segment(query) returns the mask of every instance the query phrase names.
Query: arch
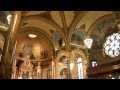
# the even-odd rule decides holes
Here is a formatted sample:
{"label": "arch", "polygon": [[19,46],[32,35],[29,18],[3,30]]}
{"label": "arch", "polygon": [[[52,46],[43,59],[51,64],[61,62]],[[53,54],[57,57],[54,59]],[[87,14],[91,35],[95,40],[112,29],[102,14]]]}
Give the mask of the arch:
{"label": "arch", "polygon": [[53,54],[54,56],[55,48],[52,42],[52,37],[47,33],[43,30],[39,29],[41,28],[31,27],[23,27],[25,28],[21,28],[19,31],[19,34],[26,32],[28,32],[28,30],[32,32],[35,32],[36,34],[40,33],[42,37],[46,40],[51,47],[52,52],[53,50]]}
{"label": "arch", "polygon": [[87,36],[93,39],[93,43],[91,49],[92,50],[98,50],[103,48],[104,39],[105,39],[107,32],[106,34],[107,26],[108,28],[111,24],[112,26],[114,22],[114,18],[112,14],[107,14],[109,15],[103,15],[105,16],[101,17],[92,24],[89,29],[87,33]]}
{"label": "arch", "polygon": [[82,46],[84,46],[84,39],[86,38],[86,34],[83,29],[79,29],[75,30],[72,34],[70,42],[70,44],[76,44]]}
{"label": "arch", "polygon": [[66,40],[64,33],[63,34],[62,29],[55,21],[47,19],[47,18],[42,17],[39,15],[31,15],[23,17],[22,21],[26,21],[31,19],[35,19],[44,21],[51,25],[52,26],[57,30],[58,30],[62,37],[65,42],[65,45],[67,41]]}
{"label": "arch", "polygon": [[[88,65],[87,57],[83,51],[79,49],[74,49],[71,51],[71,56],[70,58],[72,63],[73,62],[74,63],[74,67],[73,70],[71,72],[72,73],[72,78],[78,79],[78,62],[77,61],[79,57],[82,59],[82,66],[83,66],[83,76],[85,79],[87,76],[86,76],[86,70]],[[78,57],[78,56],[80,56]]]}
{"label": "arch", "polygon": [[67,68],[67,64],[61,63],[59,63],[60,58],[64,56],[69,57],[70,57],[70,52],[67,52],[63,50],[61,50],[57,55],[57,57],[55,58],[56,66],[55,70],[56,68],[55,73],[55,77],[56,79],[60,78],[60,72],[63,68]]}
{"label": "arch", "polygon": [[79,13],[79,15],[72,21],[70,29],[68,38],[68,42],[70,42],[72,36],[72,32],[75,30],[76,26],[83,17],[84,16],[86,16],[84,15],[90,11],[81,11],[83,12]]}
{"label": "arch", "polygon": [[87,56],[82,50],[78,49],[73,49],[71,52],[72,56],[74,54],[79,54],[81,58],[85,60],[84,62],[86,63],[87,57]]}
{"label": "arch", "polygon": [[104,20],[109,17],[109,18],[113,18],[114,19],[113,15],[112,14],[108,14],[106,15],[105,15],[96,20],[90,27],[87,32],[86,35],[89,36],[91,35],[94,29],[93,28],[99,23],[103,20]]}
{"label": "arch", "polygon": [[70,56],[70,52],[67,52],[63,50],[61,50],[57,55],[57,56],[55,60],[57,63],[58,63],[61,57],[64,56],[69,57]]}
{"label": "arch", "polygon": [[55,48],[55,50],[57,50],[63,46],[64,42],[63,38],[62,38],[61,34],[58,34],[60,33],[56,31],[55,33],[54,31],[53,38],[53,44]]}

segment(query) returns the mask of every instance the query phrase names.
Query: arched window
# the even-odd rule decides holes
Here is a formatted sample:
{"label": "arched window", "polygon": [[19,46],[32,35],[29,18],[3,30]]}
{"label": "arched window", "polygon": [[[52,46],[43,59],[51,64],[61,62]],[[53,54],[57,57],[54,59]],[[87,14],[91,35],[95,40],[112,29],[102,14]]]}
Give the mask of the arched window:
{"label": "arched window", "polygon": [[77,61],[78,67],[78,77],[79,79],[83,79],[83,70],[82,59],[79,57]]}

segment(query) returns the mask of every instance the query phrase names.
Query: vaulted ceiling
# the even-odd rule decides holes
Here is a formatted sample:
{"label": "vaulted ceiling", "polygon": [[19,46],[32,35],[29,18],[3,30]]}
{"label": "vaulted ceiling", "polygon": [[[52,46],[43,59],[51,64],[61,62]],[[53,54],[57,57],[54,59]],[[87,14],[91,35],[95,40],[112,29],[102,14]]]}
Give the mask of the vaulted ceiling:
{"label": "vaulted ceiling", "polygon": [[59,32],[65,42],[66,46],[70,47],[69,46],[71,37],[73,32],[78,29],[83,29],[86,34],[89,33],[89,30],[93,24],[101,18],[107,15],[112,15],[112,11],[23,11],[22,14],[22,20],[21,29],[20,27],[21,31],[23,29],[28,29],[29,32],[30,28],[32,28],[36,29],[41,32],[45,34],[47,38],[48,37],[51,37],[51,41],[53,37],[53,33],[57,31]]}
{"label": "vaulted ceiling", "polygon": [[[30,38],[26,37],[30,33],[36,34],[39,38],[38,38],[31,43],[34,45],[36,40],[40,44],[44,44],[40,46],[42,48],[47,47],[54,51],[55,49],[53,41],[53,36],[54,32],[58,32],[61,36],[65,44],[65,49],[68,50],[70,49],[71,43],[71,38],[74,32],[78,35],[82,33],[85,34],[83,37],[88,37],[92,34],[90,33],[95,33],[97,32],[97,36],[98,35],[100,34],[96,31],[96,32],[93,31],[97,29],[95,28],[96,24],[97,26],[99,22],[101,22],[102,19],[106,19],[106,17],[113,17],[114,19],[113,12],[111,11],[22,11],[22,13],[21,26],[20,26],[18,39],[21,44],[27,41],[30,41]],[[2,32],[5,32],[0,29],[1,37],[0,35],[0,40],[3,40],[2,34],[4,36]],[[82,31],[78,33],[77,31],[81,29]],[[1,47],[2,46],[4,45],[0,43]],[[81,39],[77,39],[80,40],[77,42],[80,42]],[[18,48],[21,48],[19,46],[18,44]],[[41,56],[37,56],[38,58]],[[19,49],[18,50],[19,53]],[[36,50],[37,52],[37,49]]]}

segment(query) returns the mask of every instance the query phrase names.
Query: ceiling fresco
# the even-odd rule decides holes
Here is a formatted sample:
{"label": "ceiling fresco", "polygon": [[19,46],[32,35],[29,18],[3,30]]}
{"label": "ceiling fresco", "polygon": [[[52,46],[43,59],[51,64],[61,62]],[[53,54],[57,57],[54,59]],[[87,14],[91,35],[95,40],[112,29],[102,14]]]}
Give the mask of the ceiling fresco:
{"label": "ceiling fresco", "polygon": [[72,35],[71,40],[71,44],[80,45],[84,46],[84,40],[86,36],[84,30],[80,29],[79,29],[75,31],[74,32]]}
{"label": "ceiling fresco", "polygon": [[0,30],[5,31],[6,31],[7,28],[8,30],[9,24],[8,23],[7,16],[11,14],[9,11],[0,11]]}
{"label": "ceiling fresco", "polygon": [[92,33],[90,37],[91,38],[93,39],[93,47],[92,45],[93,48],[91,49],[102,49],[100,47],[102,46],[105,39],[106,38],[105,33],[106,30],[108,26],[112,25],[114,22],[114,18],[110,15],[108,16],[106,16],[102,18],[97,22],[96,23],[95,25],[94,23],[94,27],[92,29]]}
{"label": "ceiling fresco", "polygon": [[63,40],[60,34],[58,33],[60,32],[54,32],[53,37],[53,44],[56,50],[61,48],[61,47],[63,44]]}

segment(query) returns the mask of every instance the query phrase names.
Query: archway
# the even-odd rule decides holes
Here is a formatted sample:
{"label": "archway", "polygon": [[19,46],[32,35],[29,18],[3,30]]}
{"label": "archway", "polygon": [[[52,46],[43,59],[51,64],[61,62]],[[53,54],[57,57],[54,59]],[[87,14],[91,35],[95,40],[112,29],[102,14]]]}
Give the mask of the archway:
{"label": "archway", "polygon": [[57,55],[55,62],[56,60],[56,68],[55,72],[56,70],[55,74],[56,72],[55,78],[57,79],[61,79],[61,75],[60,77],[61,74],[60,73],[62,69],[67,68],[68,70],[67,78],[66,79],[69,77],[70,79],[70,73],[69,72],[70,68],[68,62],[69,64],[68,60],[69,62],[69,55],[71,54],[65,51],[61,50]]}
{"label": "archway", "polygon": [[88,76],[86,76],[87,62],[88,62],[87,59],[86,55],[85,54],[82,50],[78,49],[75,49],[71,51],[71,58],[70,56],[71,63],[75,64],[74,65],[72,70],[71,68],[71,71],[72,79],[84,79]]}

